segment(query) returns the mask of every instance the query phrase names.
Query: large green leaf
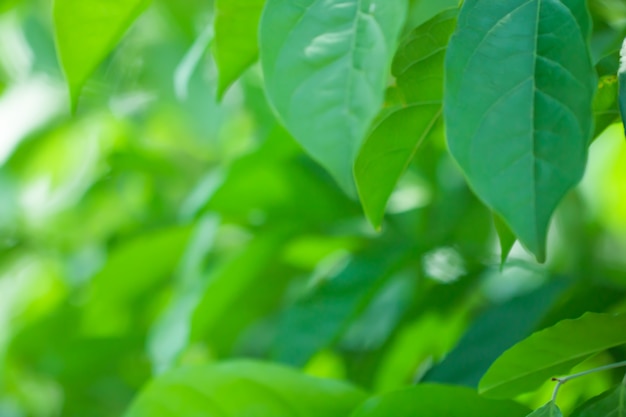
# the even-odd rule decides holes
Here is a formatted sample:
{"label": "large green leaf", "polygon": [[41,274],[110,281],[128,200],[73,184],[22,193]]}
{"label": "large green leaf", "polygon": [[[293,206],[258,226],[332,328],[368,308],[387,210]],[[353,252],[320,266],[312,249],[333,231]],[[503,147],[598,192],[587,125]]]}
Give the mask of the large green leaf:
{"label": "large green leaf", "polygon": [[282,416],[315,417],[346,417],[364,398],[364,394],[357,389],[343,382],[316,379],[279,366],[248,361],[238,361],[214,365],[180,369],[163,375],[148,385],[131,406],[124,417],[168,417],[172,416],[219,417],[227,416],[264,417]]}
{"label": "large green leaf", "polygon": [[397,182],[408,166],[419,146],[424,140],[442,130],[437,128],[441,118],[443,93],[443,65],[447,44],[456,24],[456,9],[443,13],[416,29],[400,47],[394,60],[392,70],[405,101],[405,105],[386,110],[364,144],[355,164],[355,176],[359,193],[366,215],[375,227],[380,227],[387,202]]}
{"label": "large green leaf", "polygon": [[586,40],[589,34],[589,19],[583,0],[511,0],[494,2],[469,0],[464,3],[459,17],[458,28],[451,40],[446,60],[446,89],[444,109],[449,148],[478,196],[503,218],[524,245],[540,259],[545,257],[546,235],[551,215],[561,199],[582,177],[586,163],[587,147],[592,131],[592,104],[596,83]]}
{"label": "large green leaf", "polygon": [[532,413],[527,416],[529,417],[562,417],[563,415],[561,411],[557,405],[553,402],[549,402],[549,403],[536,410]]}
{"label": "large green leaf", "polygon": [[55,0],[53,8],[56,43],[59,58],[68,83],[72,107],[76,106],[83,85],[99,65],[115,47],[132,23],[147,6],[151,0]]}
{"label": "large green leaf", "polygon": [[626,384],[622,383],[617,387],[590,400],[573,412],[572,417],[622,417],[626,416]]}
{"label": "large green leaf", "polygon": [[222,96],[228,88],[258,57],[258,41],[257,37],[258,27],[265,0],[217,0],[215,4],[215,35],[213,45],[213,51],[219,72],[218,83],[218,97]]}
{"label": "large green leaf", "polygon": [[535,333],[502,354],[492,365],[480,382],[480,391],[486,395],[499,398],[510,398],[535,389],[551,378],[567,373],[575,366],[598,352],[626,343],[626,314],[613,315],[609,314],[588,313],[577,319],[562,321],[551,327]]}
{"label": "large green leaf", "polygon": [[269,98],[286,127],[308,152],[332,174],[345,191],[354,196],[353,164],[368,129],[383,103],[390,62],[396,49],[397,39],[405,18],[407,0],[268,0],[260,26],[261,60]]}
{"label": "large green leaf", "polygon": [[415,416],[426,417],[506,417],[526,416],[529,411],[526,407],[512,401],[504,400],[491,400],[480,397],[474,390],[463,387],[424,384],[411,388],[393,392],[372,398],[366,402],[354,413],[352,417],[411,417]]}

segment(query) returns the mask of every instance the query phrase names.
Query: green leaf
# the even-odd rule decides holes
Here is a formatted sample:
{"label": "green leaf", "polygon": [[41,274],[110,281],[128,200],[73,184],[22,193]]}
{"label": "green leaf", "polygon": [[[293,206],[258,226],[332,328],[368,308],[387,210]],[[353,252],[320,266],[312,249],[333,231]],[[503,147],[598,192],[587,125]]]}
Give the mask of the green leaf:
{"label": "green leaf", "polygon": [[531,413],[526,417],[563,417],[562,413],[558,406],[552,401],[547,404]]}
{"label": "green leaf", "polygon": [[463,387],[423,384],[411,388],[393,392],[372,398],[366,402],[354,413],[352,417],[411,417],[415,416],[426,417],[506,417],[526,416],[529,411],[526,407],[512,401],[502,400],[491,400],[480,397],[474,390]]}
{"label": "green leaf", "polygon": [[386,204],[398,181],[407,168],[421,143],[433,135],[442,132],[437,128],[441,118],[443,93],[443,65],[447,44],[456,24],[456,9],[441,14],[422,26],[416,29],[400,47],[394,60],[392,72],[397,78],[398,86],[406,101],[407,105],[388,109],[381,115],[380,121],[370,134],[363,146],[355,164],[355,176],[360,197],[366,214],[371,223],[377,228],[381,226]]}
{"label": "green leaf", "polygon": [[577,319],[562,321],[551,327],[535,333],[508,350],[495,361],[480,382],[479,390],[487,396],[498,398],[511,398],[537,388],[552,377],[565,374],[578,364],[601,351],[626,343],[626,314],[613,315],[609,314],[588,313]]}
{"label": "green leaf", "polygon": [[353,164],[369,127],[383,103],[390,62],[396,49],[397,38],[404,22],[407,0],[269,0],[264,11],[260,28],[261,60],[269,98],[286,127],[311,156],[329,171],[348,194],[355,195]]}
{"label": "green leaf", "polygon": [[427,0],[411,0],[410,2],[407,20],[407,24],[410,28],[414,28],[426,22],[441,13],[449,9],[458,8],[459,0],[441,0],[437,1]]}
{"label": "green leaf", "polygon": [[[318,285],[284,312],[275,340],[274,356],[276,360],[289,364],[299,366],[303,365],[316,353],[332,344],[356,317],[360,315],[378,293],[381,287],[395,270],[399,262],[399,255],[393,251],[377,249],[351,259],[340,271],[332,270],[330,274],[322,276]],[[383,258],[373,261],[375,254],[384,254]]]}
{"label": "green leaf", "polygon": [[446,89],[444,109],[449,147],[477,195],[506,221],[521,242],[541,260],[545,258],[546,235],[551,215],[561,199],[582,177],[586,163],[587,147],[592,131],[592,104],[596,83],[587,45],[589,21],[584,2],[579,0],[514,0],[495,2],[469,0],[464,3],[459,18],[458,28],[451,40],[446,60]]}
{"label": "green leaf", "polygon": [[125,417],[183,416],[216,417],[230,416],[263,417],[274,416],[323,417],[346,417],[364,398],[364,393],[344,382],[317,379],[280,366],[248,361],[236,361],[207,366],[201,366],[181,369],[167,373],[151,382],[132,404]]}
{"label": "green leaf", "polygon": [[622,116],[622,122],[624,125],[624,132],[626,135],[626,39],[624,39],[624,43],[620,52],[620,64],[618,73],[619,89],[619,106],[620,112]]}
{"label": "green leaf", "polygon": [[596,397],[587,402],[573,412],[571,417],[622,417],[626,415],[626,384],[620,384],[619,386]]}
{"label": "green leaf", "polygon": [[218,98],[222,97],[232,83],[237,80],[246,69],[258,59],[258,38],[257,33],[262,11],[266,0],[217,0],[215,4],[215,35],[213,45],[213,50],[219,74],[218,79]]}
{"label": "green leaf", "polygon": [[[523,295],[487,309],[473,321],[454,349],[450,351],[442,361],[429,370],[424,377],[423,381],[461,385],[476,387],[491,364],[506,350],[532,333],[555,301],[564,291],[566,287],[566,282],[560,281],[554,281],[528,294]],[[516,278],[522,279],[524,272],[520,269]],[[514,321],[514,326],[508,325]]]}
{"label": "green leaf", "polygon": [[517,239],[506,223],[502,219],[501,217],[494,213],[493,215],[495,228],[499,239],[501,250],[501,266],[505,263],[507,258]]}
{"label": "green leaf", "polygon": [[75,109],[83,85],[101,63],[116,46],[124,34],[134,21],[149,4],[151,0],[55,0],[53,10],[57,51],[68,84],[72,106]]}

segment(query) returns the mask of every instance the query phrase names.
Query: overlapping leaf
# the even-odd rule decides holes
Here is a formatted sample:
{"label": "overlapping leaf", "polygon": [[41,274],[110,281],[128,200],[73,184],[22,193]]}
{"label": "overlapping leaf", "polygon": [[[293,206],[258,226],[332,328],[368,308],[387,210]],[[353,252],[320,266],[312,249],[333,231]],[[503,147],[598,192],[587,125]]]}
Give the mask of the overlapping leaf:
{"label": "overlapping leaf", "polygon": [[268,96],[278,114],[292,135],[300,142],[307,152],[330,172],[347,193],[354,195],[353,164],[370,125],[381,107],[387,82],[389,65],[396,49],[397,39],[405,18],[407,0],[268,0],[260,25],[261,59]]}
{"label": "overlapping leaf", "polygon": [[464,387],[423,384],[411,388],[382,395],[371,399],[366,402],[354,413],[352,417],[411,417],[415,416],[426,417],[499,417],[503,416],[514,417],[522,417],[527,415],[529,411],[526,407],[512,401],[502,400],[491,400],[480,397],[474,390]]}
{"label": "overlapping leaf", "polygon": [[181,369],[165,374],[150,383],[132,404],[125,417],[186,416],[218,417],[229,416],[264,417],[272,416],[327,417],[346,417],[364,398],[364,394],[357,389],[345,383],[313,378],[284,367],[248,361],[240,361]]}
{"label": "overlapping leaf", "polygon": [[503,218],[524,245],[540,259],[545,257],[545,241],[550,218],[560,200],[581,178],[585,168],[587,147],[592,131],[592,104],[596,83],[587,45],[590,23],[584,0],[512,0],[497,2],[469,0],[464,3],[459,19],[458,29],[452,38],[446,60],[446,91],[444,109],[450,151],[465,173],[470,184],[481,199]]}
{"label": "overlapping leaf", "polygon": [[626,343],[626,314],[613,315],[609,314],[588,313],[577,319],[562,321],[551,327],[536,333],[509,349],[496,360],[482,379],[479,387],[481,392],[491,397],[502,398],[511,398],[537,388],[552,377],[563,375],[568,372],[575,366],[598,352]]}
{"label": "overlapping leaf", "polygon": [[115,47],[132,23],[147,6],[151,0],[54,0],[54,20],[57,50],[68,83],[72,105],[76,106],[80,92],[84,84],[98,66]]}
{"label": "overlapping leaf", "polygon": [[558,406],[552,401],[536,410],[532,413],[527,416],[529,417],[563,417],[562,413]]}
{"label": "overlapping leaf", "polygon": [[441,118],[443,93],[443,66],[447,43],[455,27],[457,11],[453,10],[442,13],[416,29],[401,46],[394,60],[392,70],[406,104],[386,109],[364,144],[355,164],[355,176],[359,193],[366,215],[375,227],[380,227],[387,202],[397,182],[408,166],[421,143],[434,134],[442,131],[437,128]]}

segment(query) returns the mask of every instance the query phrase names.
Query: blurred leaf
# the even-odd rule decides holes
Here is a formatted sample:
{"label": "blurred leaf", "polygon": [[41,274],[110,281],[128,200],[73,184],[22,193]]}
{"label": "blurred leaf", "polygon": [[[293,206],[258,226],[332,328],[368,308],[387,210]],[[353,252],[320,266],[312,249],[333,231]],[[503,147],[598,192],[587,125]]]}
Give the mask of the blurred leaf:
{"label": "blurred leaf", "polygon": [[380,288],[398,266],[399,256],[393,251],[385,250],[377,254],[385,253],[383,258],[374,258],[373,253],[364,253],[353,258],[339,271],[333,271],[327,276],[322,276],[311,291],[284,312],[274,343],[274,358],[281,362],[301,366],[317,352],[328,347],[338,338],[351,322],[361,314],[377,294]]}
{"label": "blurred leaf", "polygon": [[525,417],[529,411],[526,407],[512,401],[502,400],[491,400],[480,397],[474,390],[462,387],[424,384],[410,388],[381,395],[367,400],[351,417],[411,417],[415,416],[426,417],[499,417],[505,416],[510,417]]}
{"label": "blurred leaf", "polygon": [[363,393],[345,383],[318,379],[300,374],[293,370],[279,366],[247,361],[240,361],[207,366],[181,369],[165,374],[148,385],[138,397],[125,415],[126,417],[193,416],[219,417],[224,415],[254,417],[284,416],[319,417],[345,417],[365,398]]}
{"label": "blurred leaf", "polygon": [[56,42],[58,53],[67,81],[71,98],[72,108],[76,108],[81,89],[86,81],[100,64],[114,48],[134,21],[149,4],[151,0],[54,0],[54,18]]}
{"label": "blurred leaf", "polygon": [[218,89],[218,98],[221,98],[233,82],[237,80],[240,76],[258,57],[258,41],[257,36],[260,19],[266,0],[217,0],[215,4],[215,37],[213,45],[213,49],[219,72]]}
{"label": "blurred leaf", "polygon": [[491,366],[480,382],[479,390],[487,396],[500,398],[510,398],[537,388],[549,379],[569,372],[573,367],[601,351],[626,343],[626,314],[611,315],[607,314],[588,313],[577,319],[562,321],[551,327],[535,333],[502,354]]}
{"label": "blurred leaf", "polygon": [[567,286],[561,281],[556,281],[527,294],[490,308],[473,320],[466,332],[457,345],[445,358],[442,362],[433,367],[424,377],[424,381],[462,385],[477,387],[481,378],[493,362],[504,352],[513,345],[531,334],[557,298]]}
{"label": "blurred leaf", "polygon": [[424,140],[439,132],[436,127],[441,118],[443,91],[443,66],[447,43],[456,25],[456,9],[441,14],[416,29],[401,45],[394,59],[392,72],[406,101],[406,106],[385,109],[379,117],[379,121],[366,140],[357,158],[354,170],[358,191],[366,214],[371,223],[377,228],[381,226],[386,204],[398,181],[409,165],[417,149]]}
{"label": "blurred leaf", "polygon": [[594,99],[594,108],[595,128],[594,137],[596,137],[604,131],[609,126],[619,119],[618,92],[618,79],[614,74],[601,77],[598,86],[598,90]]}
{"label": "blurred leaf", "polygon": [[617,387],[594,398],[584,404],[572,413],[572,417],[607,417],[622,416],[626,415],[626,381]]}
{"label": "blurred leaf", "polygon": [[528,415],[528,417],[563,417],[563,415],[559,408],[555,403],[551,401],[551,402],[547,404],[535,411]]}
{"label": "blurred leaf", "polygon": [[186,245],[192,230],[190,226],[178,226],[152,232],[124,242],[112,251],[106,264],[92,279],[92,286],[88,304],[86,308],[85,327],[90,334],[97,335],[117,334],[121,331],[129,330],[132,325],[131,318],[137,312],[131,313],[136,307],[133,303],[148,292],[173,273],[186,249]]}
{"label": "blurred leaf", "polygon": [[406,0],[370,0],[365,2],[354,0],[307,0],[303,2],[294,0],[269,0],[262,17],[260,31],[261,58],[268,95],[278,114],[290,132],[315,159],[328,170],[348,194],[355,195],[353,164],[368,129],[383,102],[389,65],[395,51],[399,32],[404,21],[407,4]]}
{"label": "blurred leaf", "polygon": [[[449,150],[463,170],[470,184],[480,198],[506,221],[521,242],[542,261],[545,257],[546,236],[551,215],[561,199],[582,177],[585,167],[587,146],[592,133],[591,106],[597,84],[587,46],[590,22],[585,3],[575,0],[559,3],[518,0],[493,4],[469,0],[464,2],[459,18],[458,28],[451,40],[446,59],[446,89],[444,110]],[[502,72],[502,56],[507,56],[509,70]],[[544,22],[561,21],[558,29]]]}
{"label": "blurred leaf", "polygon": [[620,60],[621,64],[618,72],[619,84],[619,106],[624,127],[626,133],[626,38],[620,53]]}
{"label": "blurred leaf", "polygon": [[277,258],[282,248],[295,231],[290,227],[285,227],[257,235],[238,253],[233,254],[210,275],[202,291],[202,296],[192,316],[191,336],[194,341],[208,338],[210,343],[219,347],[231,344],[245,326],[253,319],[250,315],[254,315],[267,297],[277,297],[281,293],[275,290],[284,285],[284,277],[270,275],[265,278],[264,274]]}

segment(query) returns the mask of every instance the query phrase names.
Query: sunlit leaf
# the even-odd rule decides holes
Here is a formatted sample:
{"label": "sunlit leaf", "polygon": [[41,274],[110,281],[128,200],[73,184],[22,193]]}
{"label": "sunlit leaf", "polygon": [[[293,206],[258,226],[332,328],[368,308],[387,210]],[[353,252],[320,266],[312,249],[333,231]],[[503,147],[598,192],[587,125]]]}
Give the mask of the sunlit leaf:
{"label": "sunlit leaf", "polygon": [[505,352],[494,362],[480,382],[480,391],[489,397],[510,398],[537,388],[551,378],[565,374],[578,364],[601,351],[626,343],[626,314],[613,315],[609,314],[588,313],[577,319],[562,321],[551,327],[535,333]]}
{"label": "sunlit leaf", "polygon": [[262,10],[267,0],[217,0],[215,4],[215,34],[213,49],[219,72],[218,89],[218,97],[222,96],[228,88],[258,57],[258,46],[257,33]]}
{"label": "sunlit leaf", "polygon": [[268,95],[275,109],[287,128],[313,158],[329,170],[344,190],[354,196],[353,164],[370,124],[378,112],[383,101],[390,62],[395,52],[398,36],[404,22],[407,0],[304,0],[268,0],[262,20],[260,30],[261,59]]}
{"label": "sunlit leaf", "polygon": [[371,398],[366,402],[354,413],[352,417],[411,417],[415,416],[426,417],[500,417],[504,416],[511,417],[522,417],[527,415],[529,411],[526,407],[512,401],[502,400],[491,400],[480,397],[474,390],[463,387],[425,384]]}
{"label": "sunlit leaf", "polygon": [[124,34],[138,16],[149,4],[151,0],[55,0],[53,9],[57,50],[67,81],[73,108],[75,108],[83,85],[100,64],[117,45]]}
{"label": "sunlit leaf", "polygon": [[277,416],[324,417],[346,417],[364,398],[364,394],[346,383],[317,379],[280,366],[246,361],[241,361],[179,369],[163,375],[148,385],[131,406],[124,417],[185,416],[220,417],[227,415],[232,416],[260,417]]}
{"label": "sunlit leaf", "polygon": [[585,168],[587,147],[592,131],[592,104],[596,83],[587,45],[589,22],[584,2],[577,0],[518,0],[495,2],[469,0],[464,3],[459,19],[458,29],[451,40],[446,60],[446,90],[444,110],[450,151],[465,173],[470,184],[480,198],[506,221],[521,242],[541,260],[545,257],[546,235],[551,215],[561,199],[581,178]]}
{"label": "sunlit leaf", "polygon": [[357,159],[354,172],[358,190],[366,215],[375,227],[380,227],[387,202],[398,181],[408,166],[421,143],[432,135],[442,132],[437,128],[442,112],[443,84],[443,65],[447,44],[456,24],[456,9],[441,14],[415,30],[401,46],[394,59],[392,73],[396,76],[400,92],[403,94],[406,105],[384,110],[379,121],[366,140]]}

